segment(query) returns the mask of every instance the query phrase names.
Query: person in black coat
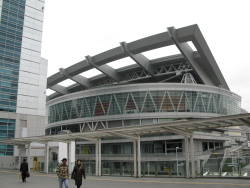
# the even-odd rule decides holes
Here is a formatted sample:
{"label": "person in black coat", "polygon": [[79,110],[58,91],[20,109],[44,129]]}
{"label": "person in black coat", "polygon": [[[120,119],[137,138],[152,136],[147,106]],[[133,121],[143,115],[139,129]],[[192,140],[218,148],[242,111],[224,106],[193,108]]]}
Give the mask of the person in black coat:
{"label": "person in black coat", "polygon": [[85,171],[80,159],[78,159],[76,164],[73,170],[71,177],[71,179],[74,179],[75,181],[75,185],[78,187],[76,188],[80,188],[82,184],[82,178],[83,176],[85,180],[86,178]]}
{"label": "person in black coat", "polygon": [[28,167],[28,162],[27,164],[26,159],[23,159],[23,161],[20,166],[20,173],[22,173],[22,181],[25,182],[26,182],[26,176],[29,170]]}

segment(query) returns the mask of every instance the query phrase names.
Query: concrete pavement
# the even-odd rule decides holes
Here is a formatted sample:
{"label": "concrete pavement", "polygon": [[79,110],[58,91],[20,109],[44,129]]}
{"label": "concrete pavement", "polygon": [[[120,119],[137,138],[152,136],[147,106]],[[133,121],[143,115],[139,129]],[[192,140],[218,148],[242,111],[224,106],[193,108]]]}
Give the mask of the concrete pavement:
{"label": "concrete pavement", "polygon": [[[87,176],[87,180],[83,180],[82,188],[129,188],[127,187],[134,188],[132,187],[139,188],[164,188],[168,187],[175,188],[228,188],[250,187],[250,179],[222,179],[200,178],[195,179],[175,178],[143,178],[123,177],[101,176],[103,177]],[[0,169],[0,188],[53,188],[58,186],[57,178],[55,174],[46,174],[31,172],[31,177],[27,179],[27,183],[23,183],[18,177],[18,170]],[[69,188],[76,187],[74,184],[74,180],[69,180]]]}

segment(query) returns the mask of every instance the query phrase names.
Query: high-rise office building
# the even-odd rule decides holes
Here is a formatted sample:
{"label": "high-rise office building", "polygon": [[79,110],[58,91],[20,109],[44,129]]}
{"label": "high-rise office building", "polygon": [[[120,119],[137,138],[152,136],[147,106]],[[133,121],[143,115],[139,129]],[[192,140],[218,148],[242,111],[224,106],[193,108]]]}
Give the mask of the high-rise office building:
{"label": "high-rise office building", "polygon": [[[41,57],[41,46],[43,25],[44,7],[45,0],[0,0],[0,85],[0,139],[14,138],[40,135],[44,134],[45,115],[46,89],[47,67],[47,60],[42,58]],[[18,150],[13,146],[0,144],[0,156],[7,155],[22,155],[20,154],[26,150],[20,150],[21,153],[17,154]]]}

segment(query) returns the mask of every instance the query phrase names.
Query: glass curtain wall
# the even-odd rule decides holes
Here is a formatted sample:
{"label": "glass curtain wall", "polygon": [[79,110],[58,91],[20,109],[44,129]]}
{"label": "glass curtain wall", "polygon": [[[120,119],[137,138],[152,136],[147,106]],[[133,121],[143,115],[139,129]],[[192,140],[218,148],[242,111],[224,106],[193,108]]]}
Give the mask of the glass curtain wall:
{"label": "glass curtain wall", "polygon": [[110,94],[71,100],[53,105],[47,108],[47,118],[49,123],[71,119],[99,116],[120,114],[166,112],[193,112],[212,113],[230,115],[240,113],[240,99],[213,93],[190,91],[143,91],[141,92],[133,92]]}
{"label": "glass curtain wall", "polygon": [[16,112],[17,95],[18,81],[19,72],[20,58],[22,39],[23,28],[25,8],[25,0],[2,0],[0,4],[1,13],[0,32],[0,111]]}
{"label": "glass curtain wall", "polygon": [[[15,130],[15,120],[11,119],[0,119],[0,140],[7,139],[9,139],[14,138]],[[0,143],[0,156],[7,155],[13,156],[13,145],[9,145],[3,144]]]}

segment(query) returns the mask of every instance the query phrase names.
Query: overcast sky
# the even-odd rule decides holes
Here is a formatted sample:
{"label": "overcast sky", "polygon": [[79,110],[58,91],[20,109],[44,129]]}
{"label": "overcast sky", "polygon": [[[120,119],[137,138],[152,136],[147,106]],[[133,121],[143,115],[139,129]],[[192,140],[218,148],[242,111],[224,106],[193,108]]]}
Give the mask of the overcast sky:
{"label": "overcast sky", "polygon": [[250,21],[249,0],[243,0],[238,1],[222,0],[218,1],[213,0],[203,1],[180,0],[176,1],[162,0],[123,0],[72,0],[68,1],[64,0],[46,0],[45,11],[43,35],[42,52],[42,57],[48,59],[48,77],[58,72],[58,68],[65,68],[82,60],[87,54],[92,56],[118,46],[120,42],[124,41],[129,42],[142,38],[166,31],[166,28],[172,26],[179,28],[194,24],[198,24],[230,88],[230,90],[242,96],[242,107],[250,112],[250,50],[249,46],[250,42]]}

